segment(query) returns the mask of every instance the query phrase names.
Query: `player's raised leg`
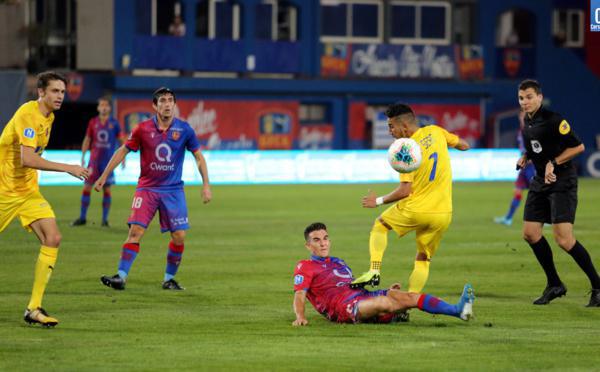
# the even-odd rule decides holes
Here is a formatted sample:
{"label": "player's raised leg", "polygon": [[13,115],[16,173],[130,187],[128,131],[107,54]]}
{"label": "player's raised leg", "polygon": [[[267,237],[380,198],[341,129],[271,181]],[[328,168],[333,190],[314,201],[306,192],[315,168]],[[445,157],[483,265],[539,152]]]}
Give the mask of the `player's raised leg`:
{"label": "player's raised leg", "polygon": [[41,242],[40,252],[35,266],[33,287],[30,300],[25,311],[24,320],[29,324],[38,323],[44,326],[54,326],[58,324],[58,320],[48,315],[42,306],[42,302],[45,290],[55,266],[58,254],[58,250],[61,240],[61,235],[56,222],[55,218],[43,218],[32,222],[29,226]]}
{"label": "player's raised leg", "polygon": [[379,296],[363,300],[358,303],[358,318],[362,320],[368,320],[386,314],[402,311],[413,308],[418,308],[423,311],[433,314],[441,314],[456,317],[461,319],[467,321],[473,318],[473,311],[472,306],[475,298],[473,289],[471,285],[465,284],[461,297],[457,304],[450,304],[434,296],[427,294],[421,294],[392,289],[388,290],[386,296]]}
{"label": "player's raised leg", "polygon": [[382,217],[378,217],[373,226],[370,235],[369,241],[370,263],[370,269],[357,278],[351,283],[351,287],[356,288],[364,287],[366,285],[370,285],[375,286],[379,285],[380,279],[380,272],[383,256],[388,244],[388,233],[391,228],[383,221]]}

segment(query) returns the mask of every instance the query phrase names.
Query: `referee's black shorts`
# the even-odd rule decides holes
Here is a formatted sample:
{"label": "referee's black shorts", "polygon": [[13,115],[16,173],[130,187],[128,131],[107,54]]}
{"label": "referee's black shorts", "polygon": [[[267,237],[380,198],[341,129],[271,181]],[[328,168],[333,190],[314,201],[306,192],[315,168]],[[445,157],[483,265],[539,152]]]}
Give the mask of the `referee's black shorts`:
{"label": "referee's black shorts", "polygon": [[532,186],[527,196],[524,211],[524,221],[547,223],[555,224],[560,223],[574,223],[578,199],[577,198],[577,178],[573,179],[568,179],[561,182],[559,181],[553,185],[546,185],[539,187]]}

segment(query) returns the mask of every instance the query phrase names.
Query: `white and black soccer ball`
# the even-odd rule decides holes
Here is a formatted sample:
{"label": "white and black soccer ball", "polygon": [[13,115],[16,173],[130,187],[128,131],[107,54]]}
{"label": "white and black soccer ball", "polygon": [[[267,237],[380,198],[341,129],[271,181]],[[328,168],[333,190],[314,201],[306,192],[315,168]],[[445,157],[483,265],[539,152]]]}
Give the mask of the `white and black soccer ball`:
{"label": "white and black soccer ball", "polygon": [[388,150],[388,160],[392,168],[398,172],[403,173],[409,173],[415,170],[420,166],[422,159],[422,153],[419,144],[414,140],[410,138],[398,138],[390,146]]}

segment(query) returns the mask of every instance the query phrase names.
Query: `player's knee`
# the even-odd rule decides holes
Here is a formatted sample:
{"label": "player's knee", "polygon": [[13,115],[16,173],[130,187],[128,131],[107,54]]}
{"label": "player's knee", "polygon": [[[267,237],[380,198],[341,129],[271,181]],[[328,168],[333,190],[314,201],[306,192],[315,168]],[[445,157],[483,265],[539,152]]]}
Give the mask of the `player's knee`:
{"label": "player's knee", "polygon": [[57,247],[60,245],[62,238],[60,232],[54,232],[46,235],[43,242],[45,246],[53,247]]}
{"label": "player's knee", "polygon": [[523,233],[523,238],[527,243],[532,244],[533,244],[539,241],[542,237],[542,236],[541,232],[530,230],[524,230]]}
{"label": "player's knee", "polygon": [[386,306],[387,306],[385,311],[389,312],[393,312],[405,309],[409,307],[410,297],[409,293],[398,290],[389,290],[386,297],[387,301],[386,302]]}
{"label": "player's knee", "polygon": [[517,188],[516,190],[515,188],[514,194],[514,198],[519,201],[523,200],[522,199],[522,190]]}
{"label": "player's knee", "polygon": [[127,241],[129,243],[139,243],[143,235],[145,230],[141,227],[137,225],[131,225],[128,236]]}
{"label": "player's knee", "polygon": [[422,252],[418,252],[415,257],[415,261],[430,261],[430,258],[426,253]]}
{"label": "player's knee", "polygon": [[183,230],[180,230],[176,231],[171,234],[173,243],[177,245],[182,245],[184,244],[185,236],[185,231]]}
{"label": "player's knee", "polygon": [[575,242],[575,240],[573,236],[555,236],[555,241],[561,248],[565,250],[569,250],[574,246]]}

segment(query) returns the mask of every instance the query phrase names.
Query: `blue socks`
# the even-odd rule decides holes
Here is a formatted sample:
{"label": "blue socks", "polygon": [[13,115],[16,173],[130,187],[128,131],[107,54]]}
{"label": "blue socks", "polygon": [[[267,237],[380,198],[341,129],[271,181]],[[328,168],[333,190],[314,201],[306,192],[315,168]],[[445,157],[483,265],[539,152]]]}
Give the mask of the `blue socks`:
{"label": "blue socks", "polygon": [[139,243],[125,243],[122,248],[121,258],[119,262],[118,273],[121,278],[126,279],[133,263],[139,252]]}
{"label": "blue socks", "polygon": [[426,294],[422,294],[418,300],[418,308],[423,311],[433,314],[441,314],[459,317],[461,309],[459,309],[457,305],[447,303],[440,299],[431,295]]}
{"label": "blue socks", "polygon": [[87,211],[90,204],[90,198],[91,200],[90,192],[83,191],[82,193],[81,200],[80,219],[82,220],[86,220]]}
{"label": "blue socks", "polygon": [[102,220],[103,222],[108,221],[108,216],[112,200],[110,191],[105,190],[103,195],[102,206],[103,209],[102,214]]}
{"label": "blue socks", "polygon": [[176,245],[171,241],[169,244],[167,255],[167,261],[164,279],[165,282],[173,278],[176,274],[181,261],[184,249],[184,245]]}

